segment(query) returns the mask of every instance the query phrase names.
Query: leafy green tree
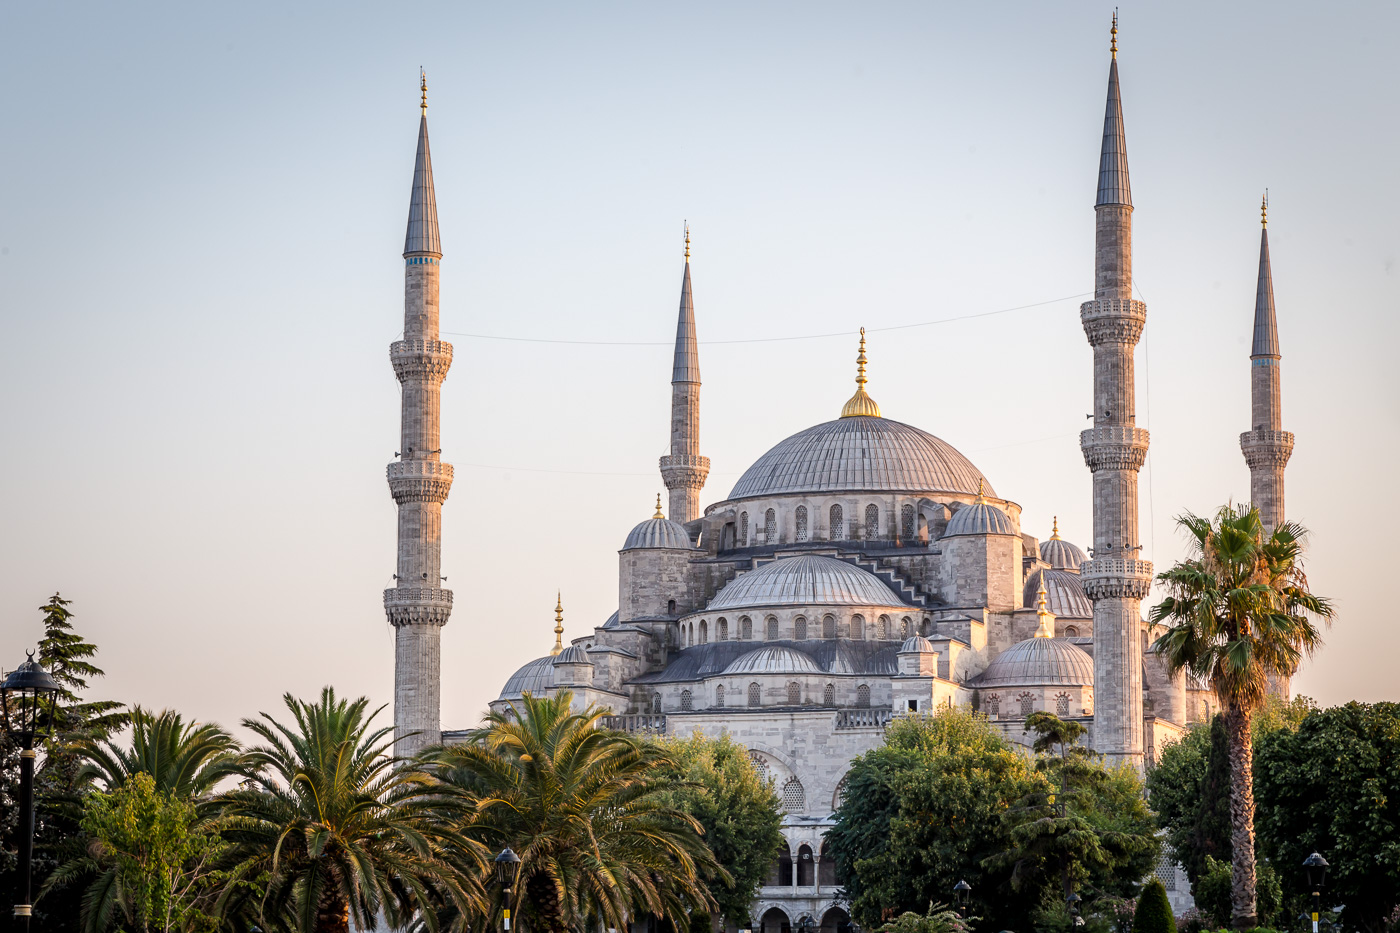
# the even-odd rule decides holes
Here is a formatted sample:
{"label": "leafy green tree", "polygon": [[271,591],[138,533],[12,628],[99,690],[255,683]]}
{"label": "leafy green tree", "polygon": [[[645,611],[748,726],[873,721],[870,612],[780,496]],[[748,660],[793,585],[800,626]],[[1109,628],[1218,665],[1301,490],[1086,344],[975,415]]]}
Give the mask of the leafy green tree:
{"label": "leafy green tree", "polygon": [[1132,769],[1105,769],[1100,756],[1079,743],[1088,729],[1078,722],[1061,720],[1050,712],[1037,712],[1028,717],[1025,730],[1035,733],[1036,771],[1043,779],[1002,816],[1008,831],[1008,849],[987,858],[988,867],[1010,869],[1013,890],[1040,890],[1057,883],[1063,899],[1080,886],[1119,894],[1131,889],[1156,861],[1159,853],[1155,822],[1142,799],[1140,782]]}
{"label": "leafy green tree", "polygon": [[265,888],[257,906],[260,927],[292,933],[348,933],[352,920],[359,929],[372,928],[380,913],[397,929],[418,912],[432,930],[444,897],[464,911],[480,905],[481,850],[464,844],[449,829],[450,804],[427,774],[401,765],[390,754],[392,728],[374,728],[365,697],[347,702],[326,686],[317,701],[301,701],[288,694],[283,699],[295,722],[287,726],[265,713],[241,723],[263,741],[243,755],[240,767],[246,783],[222,796],[226,815],[221,835],[232,845],[233,868],[217,908],[225,914],[248,907],[249,883]]}
{"label": "leafy green tree", "polygon": [[[466,800],[472,813],[457,826],[460,833],[493,853],[508,845],[522,860],[511,904],[529,929],[557,933],[600,926],[626,929],[629,919],[649,913],[686,930],[688,914],[716,909],[704,879],[731,880],[704,842],[701,822],[673,804],[667,794],[677,786],[665,773],[674,768],[662,746],[598,726],[604,710],[571,711],[572,695],[565,690],[550,698],[525,697],[506,712],[488,714],[485,725],[469,734],[466,741],[430,752],[434,772]],[[479,929],[496,921],[463,915],[456,920]],[[500,891],[491,884],[490,896],[499,899]],[[497,901],[490,906],[493,915],[502,907]]]}
{"label": "leafy green tree", "polygon": [[1400,704],[1390,702],[1372,704],[1354,703],[1309,713],[1295,730],[1280,729],[1260,738],[1254,775],[1258,804],[1256,823],[1261,850],[1279,872],[1290,915],[1299,908],[1311,909],[1310,891],[1300,865],[1311,851],[1321,852],[1331,865],[1323,893],[1324,907],[1345,903],[1343,919],[1347,927],[1380,933],[1386,929],[1387,918],[1400,904],[1400,763]]}
{"label": "leafy green tree", "polygon": [[[1232,867],[1229,861],[1218,860],[1211,856],[1206,856],[1202,875],[1193,885],[1192,893],[1197,910],[1207,916],[1218,926],[1232,911]],[[1258,866],[1257,885],[1257,904],[1260,926],[1268,926],[1277,915],[1282,903],[1282,892],[1278,875],[1267,861],[1260,861]]]}
{"label": "leafy green tree", "polygon": [[948,708],[929,718],[896,719],[887,732],[885,744],[855,759],[846,777],[846,793],[825,839],[849,898],[854,920],[872,930],[892,912],[922,911],[931,901],[948,894],[959,880],[966,880],[973,888],[973,912],[985,917],[989,928],[1024,928],[1039,900],[1039,891],[1010,889],[1010,867],[988,867],[987,858],[1005,849],[1009,841],[1003,813],[1046,779],[1034,773],[1030,763],[984,718],[963,708]]}
{"label": "leafy green tree", "polygon": [[698,735],[684,739],[662,739],[658,743],[669,763],[658,772],[676,786],[659,797],[674,808],[693,817],[704,828],[704,837],[716,860],[732,877],[732,884],[723,884],[713,876],[705,878],[721,917],[743,927],[750,907],[784,840],[780,830],[782,813],[780,801],[772,786],[758,774],[745,748],[726,735],[716,739]]}
{"label": "leafy green tree", "polygon": [[964,917],[943,903],[930,903],[925,913],[921,914],[911,911],[906,911],[893,920],[877,928],[876,933],[970,933],[973,921],[982,919],[977,917]]}
{"label": "leafy green tree", "polygon": [[1225,506],[1211,520],[1186,513],[1177,522],[1188,533],[1193,555],[1157,577],[1169,594],[1151,613],[1152,622],[1171,625],[1155,646],[1173,674],[1185,671],[1210,686],[1224,707],[1231,754],[1231,831],[1233,874],[1233,925],[1242,931],[1257,926],[1251,718],[1264,701],[1271,677],[1289,678],[1322,641],[1312,617],[1330,618],[1333,611],[1329,601],[1310,592],[1301,562],[1305,529],[1295,522],[1284,522],[1266,536],[1258,511],[1248,506]]}
{"label": "leafy green tree", "polygon": [[1160,880],[1154,877],[1144,887],[1139,897],[1132,924],[1132,933],[1178,933],[1173,912],[1164,886]]}

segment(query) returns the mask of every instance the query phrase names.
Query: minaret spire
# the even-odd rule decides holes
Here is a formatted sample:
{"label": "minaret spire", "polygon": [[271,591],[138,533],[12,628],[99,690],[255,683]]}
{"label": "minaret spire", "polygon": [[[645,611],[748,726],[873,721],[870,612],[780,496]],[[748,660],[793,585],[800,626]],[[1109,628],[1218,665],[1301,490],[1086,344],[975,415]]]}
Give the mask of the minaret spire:
{"label": "minaret spire", "polygon": [[405,269],[404,338],[391,344],[391,362],[401,386],[401,432],[398,459],[388,465],[388,484],[399,509],[396,586],[384,592],[385,613],[395,630],[396,646],[394,714],[396,755],[409,755],[440,740],[440,631],[451,613],[452,592],[442,587],[441,565],[442,509],[453,479],[452,466],[441,461],[440,414],[441,384],[452,362],[452,345],[439,339],[439,275],[441,251],[426,118],[426,76],[421,78],[420,124],[404,251]]}
{"label": "minaret spire", "polygon": [[867,393],[865,387],[869,380],[866,375],[867,363],[865,329],[861,326],[859,347],[857,359],[856,392],[844,405],[840,417],[855,417],[860,416],[881,417],[879,406]]}
{"label": "minaret spire", "polygon": [[554,631],[556,635],[556,642],[550,653],[551,656],[556,657],[563,652],[562,639],[562,635],[564,631],[562,609],[562,594],[560,591],[557,596],[555,623]]}
{"label": "minaret spire", "polygon": [[670,519],[684,524],[699,517],[699,495],[710,468],[709,458],[699,455],[699,416],[700,376],[695,314],[692,294],[690,256],[690,234],[687,222],[684,234],[684,266],[673,364],[671,436],[670,454],[660,458],[660,471],[669,493]]}
{"label": "minaret spire", "polygon": [[1144,727],[1142,691],[1144,625],[1140,605],[1152,583],[1152,564],[1142,560],[1138,523],[1138,475],[1148,451],[1149,433],[1135,424],[1134,352],[1146,320],[1145,304],[1132,298],[1132,205],[1117,58],[1117,14],[1111,28],[1111,54],[1096,201],[1095,298],[1081,306],[1081,321],[1094,354],[1094,426],[1081,434],[1081,448],[1093,478],[1094,543],[1091,558],[1080,567],[1083,586],[1094,606],[1095,676],[1094,747],[1111,761],[1133,763],[1140,771],[1144,762]]}

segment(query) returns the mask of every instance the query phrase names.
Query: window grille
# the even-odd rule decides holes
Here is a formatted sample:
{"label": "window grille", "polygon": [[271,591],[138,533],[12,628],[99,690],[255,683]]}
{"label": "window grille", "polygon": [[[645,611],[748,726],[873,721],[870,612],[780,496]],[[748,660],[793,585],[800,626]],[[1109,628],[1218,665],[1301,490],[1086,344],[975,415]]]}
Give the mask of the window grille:
{"label": "window grille", "polygon": [[836,620],[834,616],[828,615],[823,618],[822,627],[822,637],[826,639],[833,639],[837,636],[836,627]]}
{"label": "window grille", "polygon": [[1073,626],[1067,626],[1064,630],[1064,637],[1068,638],[1077,637],[1079,633],[1077,627]]}
{"label": "window grille", "polygon": [[883,615],[879,617],[878,628],[879,640],[888,640],[890,637],[890,621],[888,616]]}
{"label": "window grille", "polygon": [[1168,891],[1175,891],[1177,886],[1177,867],[1170,856],[1163,855],[1159,860],[1154,873]]}
{"label": "window grille", "polygon": [[748,546],[749,542],[749,523],[748,512],[741,512],[739,526],[739,539],[742,546]]}
{"label": "window grille", "polygon": [[853,616],[851,624],[851,638],[854,640],[865,640],[865,629],[863,615],[858,614]]}
{"label": "window grille", "polygon": [[680,708],[684,711],[689,711],[693,709],[693,693],[688,689],[681,691],[680,700]]}
{"label": "window grille", "polygon": [[805,640],[807,636],[807,623],[804,617],[798,617],[794,623],[794,636],[796,640]]}
{"label": "window grille", "polygon": [[657,714],[661,713],[661,696],[659,692],[653,694],[652,701],[652,713]]}
{"label": "window grille", "polygon": [[1070,697],[1064,693],[1056,695],[1056,716],[1064,717],[1069,714],[1070,706]]}
{"label": "window grille", "polygon": [[725,704],[725,689],[723,685],[717,685],[715,694],[717,707],[723,708]]}
{"label": "window grille", "polygon": [[789,812],[801,812],[805,810],[805,790],[800,782],[795,776],[785,782],[782,788],[781,797],[783,808]]}
{"label": "window grille", "polygon": [[909,504],[904,504],[901,509],[901,535],[906,539],[912,540],[915,535],[915,511],[913,506]]}
{"label": "window grille", "polygon": [[833,810],[839,808],[844,801],[846,796],[848,783],[848,775],[842,777],[835,790],[833,797]]}
{"label": "window grille", "polygon": [[857,689],[857,700],[856,705],[860,708],[870,708],[870,690],[869,686],[865,684],[860,684]]}
{"label": "window grille", "polygon": [[765,544],[773,544],[777,542],[777,530],[776,515],[774,509],[768,509],[765,514]]}
{"label": "window grille", "polygon": [[778,625],[778,619],[771,617],[767,621],[767,636],[768,640],[777,640],[779,636]]}
{"label": "window grille", "polygon": [[751,683],[748,688],[748,705],[751,707],[759,707],[761,704],[761,690],[759,684],[755,683]]}
{"label": "window grille", "polygon": [[752,631],[752,620],[748,617],[742,617],[740,621],[740,636],[741,640],[751,640],[753,636]]}
{"label": "window grille", "polygon": [[913,636],[913,625],[911,619],[907,617],[902,618],[901,631],[901,637],[906,639]]}
{"label": "window grille", "polygon": [[831,707],[835,706],[835,691],[834,684],[830,684],[825,685],[823,696],[823,705],[827,707]]}
{"label": "window grille", "polygon": [[717,621],[717,641],[725,641],[729,640],[728,623],[726,619],[722,618]]}
{"label": "window grille", "polygon": [[845,538],[845,532],[842,506],[838,504],[830,506],[829,515],[829,521],[830,525],[829,536],[831,540],[841,540]]}
{"label": "window grille", "polygon": [[1026,717],[1030,716],[1034,711],[1034,697],[1029,693],[1023,693],[1018,696],[1020,707],[1020,714]]}
{"label": "window grille", "polygon": [[765,783],[770,779],[769,768],[766,761],[762,756],[755,752],[749,752],[749,758],[761,781]]}
{"label": "window grille", "polygon": [[996,694],[990,694],[985,699],[983,703],[983,710],[988,717],[994,719],[999,717],[1000,711],[1000,697]]}
{"label": "window grille", "polygon": [[790,682],[787,686],[787,701],[789,706],[796,706],[801,705],[801,690],[800,685],[796,682]]}
{"label": "window grille", "polygon": [[804,506],[798,506],[795,513],[795,540],[799,542],[804,542],[808,540],[808,509]]}
{"label": "window grille", "polygon": [[867,506],[865,513],[865,534],[867,539],[873,539],[879,536],[879,507],[873,503]]}

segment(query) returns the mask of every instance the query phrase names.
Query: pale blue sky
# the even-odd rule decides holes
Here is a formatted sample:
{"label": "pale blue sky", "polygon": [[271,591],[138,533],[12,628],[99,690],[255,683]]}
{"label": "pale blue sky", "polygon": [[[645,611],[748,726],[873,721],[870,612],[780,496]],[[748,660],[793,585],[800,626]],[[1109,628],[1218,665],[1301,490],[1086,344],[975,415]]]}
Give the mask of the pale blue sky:
{"label": "pale blue sky", "polygon": [[[103,694],[227,723],[323,684],[389,701],[393,645],[379,596],[393,574],[394,508],[382,476],[397,441],[398,393],[386,352],[401,327],[401,252],[417,124],[417,67],[428,68],[431,130],[443,243],[443,327],[457,352],[444,392],[443,454],[458,470],[445,515],[444,567],[458,604],[444,637],[444,727],[469,726],[511,670],[550,647],[555,589],[562,589],[569,637],[583,634],[616,608],[616,547],[660,491],[683,218],[691,220],[703,375],[702,450],[714,463],[703,501],[718,501],[745,467],[784,436],[835,416],[852,389],[854,337],[763,343],[706,342],[871,329],[871,392],[886,413],[954,443],[1024,510],[1025,530],[1046,537],[1052,516],[1081,545],[1090,527],[1089,478],[1076,444],[1090,394],[1090,356],[1072,300],[951,324],[885,332],[881,329],[1081,295],[1092,287],[1092,208],[1107,67],[1108,6],[1085,4],[539,4],[109,5],[12,5],[4,15],[0,157],[0,431],[9,451],[0,466],[0,664],[12,667],[39,635],[37,607],[57,588],[74,600],[81,630],[102,646]],[[1237,434],[1248,427],[1248,353],[1262,188],[1271,189],[1271,238],[1284,363],[1285,426],[1299,438],[1288,472],[1288,513],[1315,529],[1309,577],[1342,610],[1324,651],[1295,684],[1323,701],[1395,698],[1396,617],[1390,592],[1399,436],[1400,199],[1396,4],[1123,4],[1120,65],[1135,205],[1135,274],[1150,317],[1139,353],[1139,421],[1153,432],[1142,488],[1144,543],[1160,567],[1182,554],[1171,516],[1249,496]],[[460,333],[663,344],[595,347],[481,340]]]}

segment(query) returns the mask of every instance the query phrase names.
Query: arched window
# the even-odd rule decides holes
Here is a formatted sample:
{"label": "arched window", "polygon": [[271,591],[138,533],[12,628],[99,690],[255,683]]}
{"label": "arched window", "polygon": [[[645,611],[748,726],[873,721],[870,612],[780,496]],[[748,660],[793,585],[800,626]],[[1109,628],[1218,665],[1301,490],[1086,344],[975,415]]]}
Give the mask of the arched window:
{"label": "arched window", "polygon": [[717,686],[715,691],[716,705],[719,708],[723,708],[725,704],[725,689],[722,684]]}
{"label": "arched window", "polygon": [[[770,870],[766,885],[772,887],[785,887],[793,885],[793,862],[789,845],[784,841]],[[780,933],[785,928],[791,930],[787,915],[779,908],[773,907],[764,913],[759,926],[760,933]]]}
{"label": "arched window", "polygon": [[1070,697],[1065,692],[1057,695],[1055,699],[1056,703],[1056,715],[1062,717],[1068,716],[1070,708]]}
{"label": "arched window", "polygon": [[854,640],[865,640],[865,626],[863,616],[859,614],[853,616],[851,624],[851,638]]}
{"label": "arched window", "polygon": [[822,625],[822,637],[826,639],[833,639],[837,637],[837,625],[835,617],[831,615],[827,615],[823,618]]}
{"label": "arched window", "polygon": [[796,640],[805,640],[807,636],[807,623],[804,617],[798,616],[794,622],[794,636]]}
{"label": "arched window", "polygon": [[652,713],[657,714],[661,712],[661,694],[657,692],[652,695]]}
{"label": "arched window", "polygon": [[706,620],[702,620],[700,624],[699,633],[699,644],[704,644],[708,643],[708,624]]}
{"label": "arched window", "polygon": [[693,693],[688,689],[681,691],[680,700],[680,709],[684,711],[689,711],[693,709]]}
{"label": "arched window", "polygon": [[913,636],[913,623],[909,617],[905,617],[902,619],[901,630],[901,637],[906,639]]}
{"label": "arched window", "polygon": [[922,619],[920,626],[920,634],[926,636],[926,637],[930,635],[932,628],[932,624],[929,618],[926,617]]}
{"label": "arched window", "polygon": [[901,509],[901,536],[907,540],[912,540],[915,536],[915,512],[914,507],[910,504],[904,504]]}
{"label": "arched window", "polygon": [[833,797],[832,807],[833,811],[840,808],[845,799],[848,785],[848,774],[842,777],[835,790]]}
{"label": "arched window", "polygon": [[768,765],[765,759],[757,753],[751,751],[749,754],[749,759],[761,782],[766,784],[770,779],[770,774]]}
{"label": "arched window", "polygon": [[795,513],[795,540],[798,542],[804,542],[808,540],[808,509],[804,506],[797,506]]}
{"label": "arched window", "polygon": [[1077,637],[1079,633],[1077,627],[1071,625],[1064,628],[1064,638],[1070,638]]}
{"label": "arched window", "polygon": [[830,540],[842,540],[846,538],[842,505],[836,504],[830,507],[829,514],[829,519],[830,527],[829,534]]}
{"label": "arched window", "polygon": [[783,785],[781,793],[781,799],[784,809],[790,812],[802,813],[805,809],[805,791],[800,781],[795,776],[788,779]]}
{"label": "arched window", "polygon": [[889,640],[891,636],[890,633],[890,622],[889,617],[885,615],[880,615],[878,622],[878,636],[880,640]]}
{"label": "arched window", "polygon": [[876,539],[879,535],[879,507],[873,503],[868,505],[865,511],[865,535],[867,539]]}
{"label": "arched window", "polygon": [[823,696],[823,705],[827,707],[835,707],[835,689],[834,684],[829,683],[824,687]]}
{"label": "arched window", "polygon": [[860,684],[857,689],[857,695],[856,706],[859,708],[869,708],[871,703],[869,686],[865,684]]}
{"label": "arched window", "polygon": [[777,542],[777,528],[776,515],[774,510],[770,508],[765,512],[765,544],[773,544]]}
{"label": "arched window", "polygon": [[746,616],[740,618],[740,640],[751,640],[753,636],[752,627],[752,622],[750,618]]}
{"label": "arched window", "polygon": [[674,616],[676,613],[676,601],[673,599],[668,600],[667,607],[667,614]]}
{"label": "arched window", "polygon": [[759,707],[761,704],[761,690],[758,683],[751,683],[748,688],[748,705],[751,707]]}
{"label": "arched window", "polygon": [[796,682],[789,682],[787,686],[787,702],[789,706],[796,706],[801,705],[801,690],[800,685]]}
{"label": "arched window", "polygon": [[767,618],[767,636],[768,640],[777,640],[779,636],[778,620],[774,617]]}
{"label": "arched window", "polygon": [[1035,710],[1034,697],[1028,692],[1019,695],[1020,712],[1021,716],[1029,717]]}
{"label": "arched window", "polygon": [[745,511],[740,513],[739,526],[739,540],[741,546],[748,546],[749,542],[749,520],[748,513]]}
{"label": "arched window", "polygon": [[995,719],[999,717],[1000,713],[1000,698],[998,694],[990,694],[983,700],[983,712],[990,718]]}
{"label": "arched window", "polygon": [[728,623],[726,619],[722,618],[717,621],[716,641],[725,641],[729,640]]}
{"label": "arched window", "polygon": [[797,886],[812,886],[815,882],[814,872],[815,866],[812,848],[804,843],[799,849],[797,868]]}
{"label": "arched window", "polygon": [[687,631],[687,645],[692,647],[695,643],[695,626],[693,621],[689,623]]}
{"label": "arched window", "polygon": [[[820,860],[818,868],[817,884],[823,886],[835,886],[838,882],[836,876],[836,861],[834,856],[829,852],[827,844],[823,841],[820,851]],[[838,930],[846,925],[836,918],[835,926]],[[835,911],[838,918],[846,915],[837,907]],[[822,919],[826,921],[826,916]]]}

